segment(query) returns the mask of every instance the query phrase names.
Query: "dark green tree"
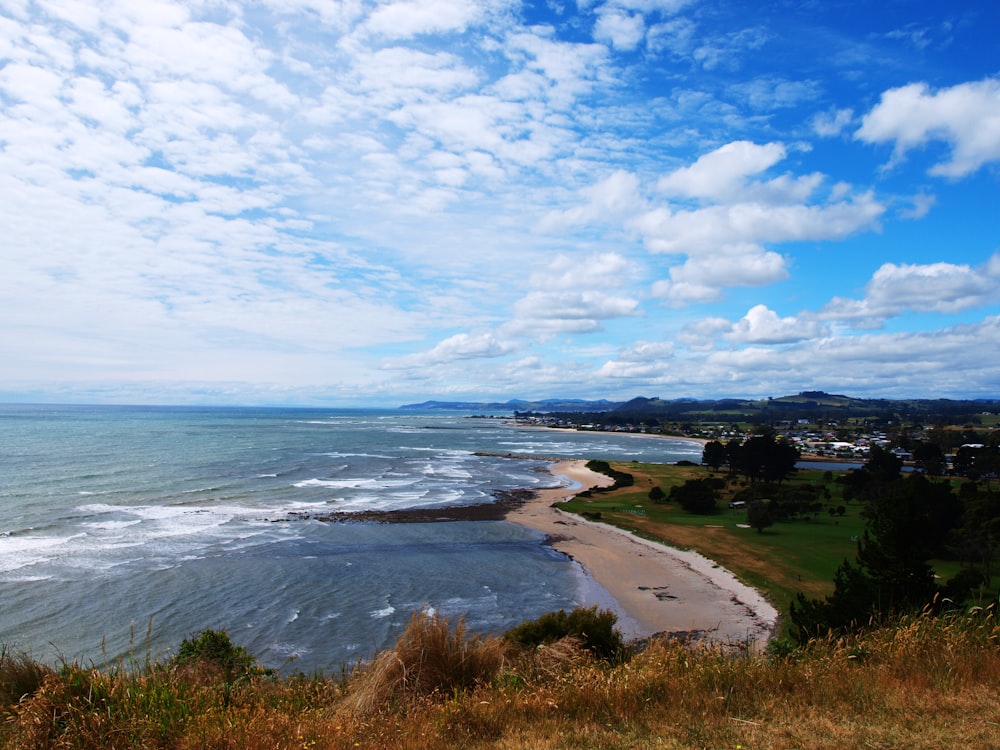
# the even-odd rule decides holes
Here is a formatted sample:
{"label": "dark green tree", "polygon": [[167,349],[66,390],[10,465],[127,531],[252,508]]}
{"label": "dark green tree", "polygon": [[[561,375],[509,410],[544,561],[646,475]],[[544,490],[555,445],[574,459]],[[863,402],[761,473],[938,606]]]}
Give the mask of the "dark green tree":
{"label": "dark green tree", "polygon": [[937,586],[929,560],[941,551],[957,505],[947,482],[933,482],[918,473],[906,479],[898,479],[885,485],[889,489],[870,501],[864,512],[868,525],[859,543],[855,563],[845,560],[836,573],[834,593],[822,600],[807,600],[801,592],[791,606],[790,615],[802,641],[828,629],[843,629],[861,626],[899,613],[917,611],[932,603],[941,589]]}
{"label": "dark green tree", "polygon": [[771,527],[774,523],[774,518],[771,512],[769,504],[763,500],[754,500],[747,505],[747,521],[750,526],[756,529],[759,533],[763,533],[764,528]]}
{"label": "dark green tree", "polygon": [[705,515],[715,513],[717,509],[717,493],[713,482],[709,479],[694,479],[687,481],[682,485],[672,487],[669,494],[669,499],[679,505],[689,513]]}
{"label": "dark green tree", "polygon": [[708,466],[717,471],[722,465],[727,463],[728,457],[726,446],[717,440],[713,440],[706,443],[704,447],[701,463]]}
{"label": "dark green tree", "polygon": [[740,446],[737,461],[737,470],[753,482],[762,482],[768,484],[775,482],[781,482],[796,470],[795,465],[800,457],[799,450],[787,442],[776,440],[773,435],[759,435],[750,438]]}
{"label": "dark green tree", "polygon": [[912,453],[916,466],[927,474],[933,476],[940,476],[944,474],[946,466],[945,456],[943,451],[937,443],[927,441],[923,441],[915,444],[912,449]]}
{"label": "dark green tree", "polygon": [[1000,494],[983,488],[977,482],[965,482],[958,491],[964,505],[960,524],[950,532],[949,545],[962,564],[972,565],[979,569],[986,584],[991,584],[995,562],[1000,549]]}

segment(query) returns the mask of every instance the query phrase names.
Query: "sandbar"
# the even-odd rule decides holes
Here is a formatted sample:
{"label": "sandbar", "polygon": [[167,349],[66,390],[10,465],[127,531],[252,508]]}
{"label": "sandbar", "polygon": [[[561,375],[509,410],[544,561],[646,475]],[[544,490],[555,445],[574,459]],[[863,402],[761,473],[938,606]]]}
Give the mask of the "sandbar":
{"label": "sandbar", "polygon": [[618,528],[555,509],[552,504],[568,499],[584,489],[611,484],[611,478],[588,469],[584,460],[568,460],[551,463],[550,472],[561,482],[559,487],[537,490],[535,498],[507,513],[506,520],[540,531],[548,537],[547,544],[574,560],[584,574],[580,594],[582,605],[614,610],[618,616],[618,628],[627,639],[641,639],[662,634],[670,634],[695,640],[762,648],[773,634],[778,620],[778,611],[756,590],[740,581],[733,574],[702,555],[649,541]]}

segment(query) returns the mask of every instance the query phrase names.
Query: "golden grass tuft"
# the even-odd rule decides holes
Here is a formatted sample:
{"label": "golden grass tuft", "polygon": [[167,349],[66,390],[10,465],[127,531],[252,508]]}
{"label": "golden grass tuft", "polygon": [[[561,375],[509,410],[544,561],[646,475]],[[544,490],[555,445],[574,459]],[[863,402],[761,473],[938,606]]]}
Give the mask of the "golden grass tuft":
{"label": "golden grass tuft", "polygon": [[439,693],[450,694],[491,680],[504,664],[511,649],[500,637],[469,636],[463,617],[452,627],[444,616],[424,610],[415,612],[393,648],[379,655],[352,679],[345,707],[350,710],[366,713],[388,706]]}

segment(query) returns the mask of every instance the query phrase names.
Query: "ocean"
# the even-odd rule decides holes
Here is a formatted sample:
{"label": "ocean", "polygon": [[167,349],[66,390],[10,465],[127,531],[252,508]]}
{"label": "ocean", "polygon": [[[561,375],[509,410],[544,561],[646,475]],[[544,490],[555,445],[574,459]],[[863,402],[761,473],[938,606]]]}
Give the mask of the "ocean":
{"label": "ocean", "polygon": [[466,415],[382,410],[16,405],[0,405],[0,643],[52,664],[72,660],[89,664],[165,658],[185,639],[207,628],[222,629],[266,666],[284,672],[333,673],[390,646],[416,609],[429,608],[450,617],[464,616],[472,631],[497,633],[547,612],[580,604],[584,582],[577,564],[547,547],[540,532],[497,520],[406,523],[320,521],[323,514],[449,507],[495,502],[497,492],[555,486],[546,462],[474,455],[479,452],[657,462],[700,461],[701,447],[693,442],[619,434],[539,430]]}

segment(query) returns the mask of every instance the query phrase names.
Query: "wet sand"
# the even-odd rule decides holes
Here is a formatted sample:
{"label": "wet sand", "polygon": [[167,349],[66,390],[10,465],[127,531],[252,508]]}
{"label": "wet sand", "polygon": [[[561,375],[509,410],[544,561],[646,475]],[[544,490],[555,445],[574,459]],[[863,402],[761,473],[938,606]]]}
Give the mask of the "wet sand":
{"label": "wet sand", "polygon": [[550,469],[553,475],[566,483],[561,487],[536,491],[536,498],[507,511],[506,520],[546,533],[550,546],[576,560],[589,580],[584,585],[583,597],[585,606],[597,605],[617,611],[620,631],[628,638],[643,638],[664,632],[715,642],[745,644],[758,648],[766,644],[775,627],[779,614],[763,596],[712,561],[696,553],[675,549],[642,539],[625,531],[550,507],[587,488],[611,484],[611,478],[587,469],[584,460],[555,462]]}

